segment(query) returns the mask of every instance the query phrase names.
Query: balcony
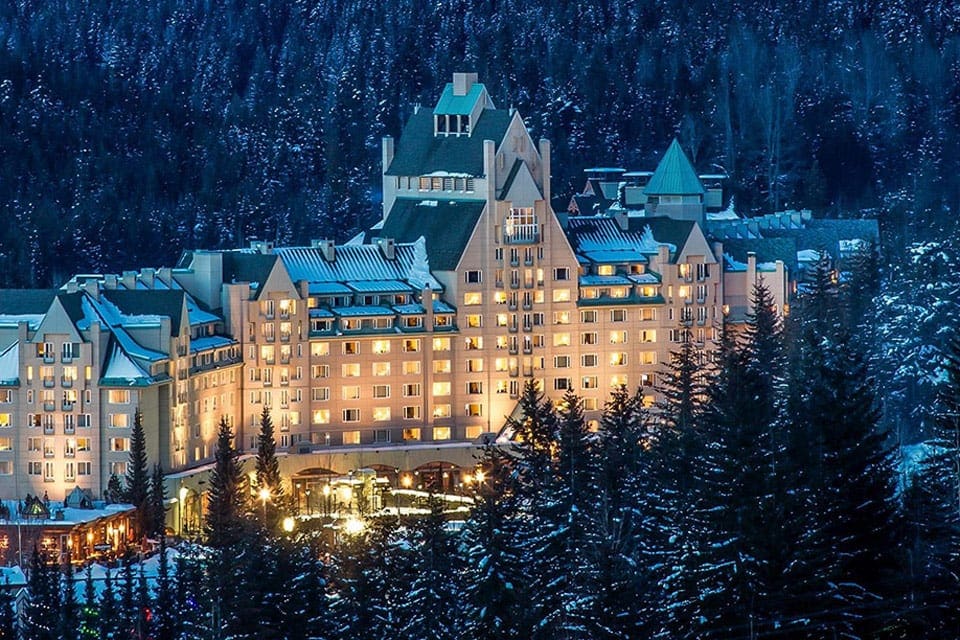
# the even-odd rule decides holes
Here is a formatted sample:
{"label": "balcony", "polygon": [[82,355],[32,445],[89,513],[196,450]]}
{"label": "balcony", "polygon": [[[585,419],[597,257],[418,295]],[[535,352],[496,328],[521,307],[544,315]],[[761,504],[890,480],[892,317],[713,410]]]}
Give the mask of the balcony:
{"label": "balcony", "polygon": [[61,362],[67,364],[68,364],[72,363],[73,359],[72,355],[68,354],[62,354],[61,358]]}
{"label": "balcony", "polygon": [[523,310],[527,311],[532,310],[532,304],[528,301],[524,301],[522,305]]}
{"label": "balcony", "polygon": [[53,424],[47,424],[43,426],[43,433],[46,435],[53,435],[55,432],[55,428]]}
{"label": "balcony", "polygon": [[517,303],[513,301],[512,301],[508,303],[508,310],[512,311],[516,311],[517,309]]}
{"label": "balcony", "polygon": [[519,289],[520,285],[519,280],[511,280],[510,284],[510,288],[515,289]]}
{"label": "balcony", "polygon": [[55,355],[51,354],[44,354],[42,359],[43,363],[48,364],[52,364],[56,362],[56,358]]}
{"label": "balcony", "polygon": [[46,411],[51,412],[56,410],[56,403],[52,401],[48,402],[43,402],[43,410]]}
{"label": "balcony", "polygon": [[55,378],[51,376],[47,376],[42,379],[42,385],[47,388],[51,388],[55,386],[56,382]]}
{"label": "balcony", "polygon": [[291,360],[291,356],[281,356],[280,359],[280,363],[283,364],[289,364]]}
{"label": "balcony", "polygon": [[291,334],[287,333],[281,333],[281,334],[280,338],[281,342],[290,342],[291,336]]}
{"label": "balcony", "polygon": [[70,402],[66,401],[62,403],[62,411],[73,411],[75,406],[75,402]]}
{"label": "balcony", "polygon": [[510,333],[517,333],[518,329],[518,324],[514,323],[510,325],[508,329]]}
{"label": "balcony", "polygon": [[71,388],[74,383],[74,379],[66,377],[61,377],[60,382],[61,386],[65,388]]}
{"label": "balcony", "polygon": [[506,244],[534,244],[539,242],[539,224],[516,224],[510,225],[505,228],[502,241]]}
{"label": "balcony", "polygon": [[75,427],[71,425],[65,425],[64,429],[64,433],[68,435],[71,435],[75,433]]}

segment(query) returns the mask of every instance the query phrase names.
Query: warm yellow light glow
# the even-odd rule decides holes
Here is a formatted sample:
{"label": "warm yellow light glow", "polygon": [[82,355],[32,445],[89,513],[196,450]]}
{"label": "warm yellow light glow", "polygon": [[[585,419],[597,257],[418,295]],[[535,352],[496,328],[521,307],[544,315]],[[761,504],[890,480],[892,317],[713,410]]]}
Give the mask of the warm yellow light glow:
{"label": "warm yellow light glow", "polygon": [[282,527],[283,525],[283,530],[287,533],[293,532],[295,525],[295,520],[292,516],[288,516],[283,519]]}
{"label": "warm yellow light glow", "polygon": [[331,490],[329,485],[324,485],[322,489],[322,492],[325,497],[329,497]]}
{"label": "warm yellow light glow", "polygon": [[189,491],[186,487],[181,487],[179,491],[179,498],[181,502],[185,501]]}
{"label": "warm yellow light glow", "polygon": [[401,480],[402,485],[406,488],[410,488],[412,485],[412,481],[413,483],[411,476],[407,475],[404,475]]}
{"label": "warm yellow light glow", "polygon": [[343,487],[341,492],[343,501],[348,502],[352,500],[353,494],[352,488],[348,486]]}
{"label": "warm yellow light glow", "polygon": [[356,535],[362,533],[365,528],[365,523],[358,518],[351,516],[344,521],[343,530],[344,532],[350,535]]}
{"label": "warm yellow light glow", "polygon": [[94,535],[92,531],[88,531],[87,534],[87,539],[88,543],[93,541]]}
{"label": "warm yellow light glow", "polygon": [[483,482],[485,478],[485,473],[481,470],[479,470],[475,473],[475,477],[478,484]]}
{"label": "warm yellow light glow", "polygon": [[265,488],[261,488],[259,492],[259,496],[261,500],[265,502],[270,497],[270,493],[269,489]]}
{"label": "warm yellow light glow", "polygon": [[67,541],[67,545],[68,549],[72,549],[73,545],[73,540],[72,538],[68,538]]}

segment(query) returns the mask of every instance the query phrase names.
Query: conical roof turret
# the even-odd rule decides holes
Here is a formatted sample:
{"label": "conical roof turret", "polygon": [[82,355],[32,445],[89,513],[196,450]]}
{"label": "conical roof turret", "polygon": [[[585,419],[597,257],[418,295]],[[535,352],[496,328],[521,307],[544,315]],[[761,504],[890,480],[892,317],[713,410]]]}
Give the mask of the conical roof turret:
{"label": "conical roof turret", "polygon": [[705,190],[690,161],[675,138],[674,138],[646,186],[644,191],[646,195],[703,195]]}

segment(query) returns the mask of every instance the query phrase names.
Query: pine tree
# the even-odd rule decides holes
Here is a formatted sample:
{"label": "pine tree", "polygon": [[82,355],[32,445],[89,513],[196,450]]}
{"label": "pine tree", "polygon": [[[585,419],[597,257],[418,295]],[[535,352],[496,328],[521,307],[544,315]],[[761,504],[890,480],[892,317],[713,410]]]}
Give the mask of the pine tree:
{"label": "pine tree", "polygon": [[72,562],[71,554],[68,549],[66,556],[62,581],[60,621],[60,638],[77,638],[80,619],[80,606],[77,599],[75,574]]}
{"label": "pine tree", "polygon": [[118,605],[114,583],[115,572],[108,567],[105,572],[104,583],[104,588],[100,596],[99,611],[99,620],[100,624],[99,637],[105,639],[118,639],[125,637],[122,630],[123,613]]}
{"label": "pine tree", "polygon": [[242,490],[243,477],[238,455],[233,443],[233,432],[225,416],[220,421],[214,468],[211,475],[207,512],[205,516],[204,531],[209,545],[216,549],[228,548],[240,540],[244,530],[243,520],[244,506],[244,498]]}
{"label": "pine tree", "polygon": [[295,546],[289,558],[293,576],[292,587],[287,594],[284,604],[283,621],[288,634],[288,640],[333,640],[334,634],[330,612],[327,575],[328,567],[321,559],[321,549],[316,540],[311,540],[307,544]]}
{"label": "pine tree", "polygon": [[17,621],[14,609],[14,595],[9,583],[9,578],[5,577],[3,586],[0,590],[0,640],[16,640],[17,636]]}
{"label": "pine tree", "polygon": [[100,633],[99,606],[97,602],[92,575],[92,564],[89,564],[85,572],[84,587],[84,600],[80,611],[79,636],[81,640],[94,640],[100,637]]}
{"label": "pine tree", "polygon": [[120,592],[120,609],[121,629],[124,636],[135,636],[139,614],[137,605],[133,555],[128,549],[122,558],[121,565],[123,580]]}
{"label": "pine tree", "polygon": [[256,472],[257,484],[261,491],[265,489],[269,494],[264,510],[268,519],[263,524],[267,530],[274,531],[284,510],[284,491],[278,463],[276,456],[276,445],[274,429],[269,407],[264,405],[260,419],[260,432],[258,438],[258,446],[256,460]]}
{"label": "pine tree", "polygon": [[150,508],[148,502],[150,486],[150,480],[146,446],[146,438],[143,425],[143,416],[138,406],[135,412],[131,436],[129,459],[125,481],[124,500],[136,507],[135,530],[136,539],[140,539],[150,531]]}
{"label": "pine tree", "polygon": [[464,616],[464,635],[474,640],[516,640],[529,637],[527,622],[530,614],[522,610],[527,604],[523,559],[517,531],[517,521],[521,516],[517,506],[514,488],[515,481],[508,466],[508,459],[498,446],[486,446],[480,463],[485,472],[483,481],[479,483],[476,504],[467,523],[463,542],[466,558],[464,595],[468,608]]}
{"label": "pine tree", "polygon": [[152,538],[159,539],[165,537],[166,531],[166,499],[167,499],[162,466],[159,463],[154,465],[151,480],[148,500],[149,508],[149,520],[151,527],[149,534]]}
{"label": "pine tree", "polygon": [[406,594],[401,603],[402,624],[399,636],[416,640],[422,639],[455,640],[461,637],[460,626],[462,621],[460,592],[457,579],[459,575],[458,558],[455,552],[454,541],[446,530],[442,501],[432,497],[428,503],[430,513],[415,523],[410,542],[413,548],[411,562],[415,572],[410,582],[402,587]]}
{"label": "pine tree", "polygon": [[159,564],[154,599],[152,634],[155,640],[176,640],[180,632],[179,617],[179,608],[175,598],[177,587],[170,572],[170,564],[166,536],[162,534],[159,539]]}
{"label": "pine tree", "polygon": [[34,547],[31,559],[28,583],[29,598],[23,618],[22,632],[24,637],[39,640],[56,640],[59,628],[59,588],[58,573],[44,553]]}

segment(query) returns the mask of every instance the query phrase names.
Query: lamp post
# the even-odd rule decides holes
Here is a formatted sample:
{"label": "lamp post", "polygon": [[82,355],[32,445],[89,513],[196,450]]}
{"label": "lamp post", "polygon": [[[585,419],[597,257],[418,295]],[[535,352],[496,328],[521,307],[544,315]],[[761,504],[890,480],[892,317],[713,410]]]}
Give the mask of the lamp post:
{"label": "lamp post", "polygon": [[311,506],[310,502],[311,490],[306,488],[305,492],[306,508],[308,516],[312,514]]}
{"label": "lamp post", "polygon": [[179,490],[179,521],[180,537],[183,538],[184,528],[184,523],[185,501],[188,495],[189,490],[185,486],[181,486]]}
{"label": "lamp post", "polygon": [[270,496],[270,491],[265,487],[260,489],[259,496],[262,502],[262,509],[264,526],[266,526],[266,503]]}
{"label": "lamp post", "polygon": [[324,515],[325,517],[329,516],[329,512],[330,510],[329,505],[331,489],[330,488],[329,481],[322,487],[322,491],[324,498]]}

